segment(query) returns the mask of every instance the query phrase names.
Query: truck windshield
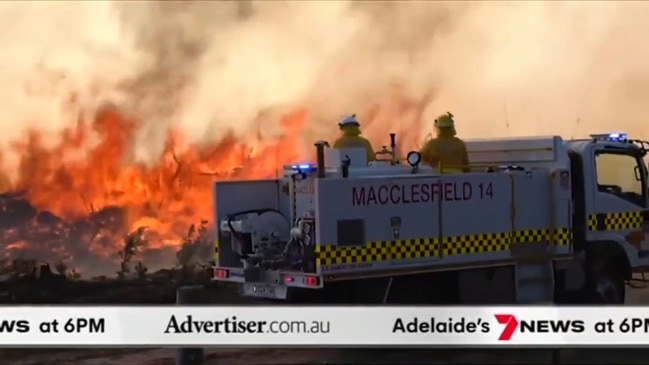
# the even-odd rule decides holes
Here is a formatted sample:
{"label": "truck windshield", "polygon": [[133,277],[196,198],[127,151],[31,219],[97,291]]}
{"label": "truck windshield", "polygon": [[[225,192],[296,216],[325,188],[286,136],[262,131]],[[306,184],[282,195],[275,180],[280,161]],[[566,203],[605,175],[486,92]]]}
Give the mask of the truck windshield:
{"label": "truck windshield", "polygon": [[598,152],[595,160],[596,164],[597,182],[598,191],[609,193],[617,196],[632,203],[643,207],[646,205],[645,200],[645,193],[643,189],[642,160],[634,155],[616,152]]}

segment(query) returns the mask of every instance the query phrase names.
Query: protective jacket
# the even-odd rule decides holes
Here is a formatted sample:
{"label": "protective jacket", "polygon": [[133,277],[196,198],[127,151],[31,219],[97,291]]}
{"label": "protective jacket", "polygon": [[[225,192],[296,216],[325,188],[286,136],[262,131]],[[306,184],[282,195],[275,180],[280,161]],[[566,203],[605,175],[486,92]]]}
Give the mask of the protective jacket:
{"label": "protective jacket", "polygon": [[372,146],[370,142],[365,137],[360,136],[361,132],[359,126],[352,124],[341,126],[342,136],[337,139],[334,143],[333,148],[365,148],[367,155],[367,162],[375,161],[375,154]]}
{"label": "protective jacket", "polygon": [[426,142],[426,143],[420,152],[422,157],[422,163],[425,163],[436,169],[441,167],[441,173],[464,172],[469,172],[469,162],[467,149],[465,143],[460,139],[454,136],[454,129],[439,129],[437,138],[434,138]]}

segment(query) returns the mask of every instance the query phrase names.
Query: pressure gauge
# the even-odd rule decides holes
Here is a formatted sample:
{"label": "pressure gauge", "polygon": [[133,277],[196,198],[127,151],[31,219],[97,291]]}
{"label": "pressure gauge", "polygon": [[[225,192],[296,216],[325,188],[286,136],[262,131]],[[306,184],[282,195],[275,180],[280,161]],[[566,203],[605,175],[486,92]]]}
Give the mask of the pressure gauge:
{"label": "pressure gauge", "polygon": [[407,154],[407,161],[410,166],[413,167],[417,166],[420,163],[421,159],[421,154],[418,152],[416,151],[412,151]]}

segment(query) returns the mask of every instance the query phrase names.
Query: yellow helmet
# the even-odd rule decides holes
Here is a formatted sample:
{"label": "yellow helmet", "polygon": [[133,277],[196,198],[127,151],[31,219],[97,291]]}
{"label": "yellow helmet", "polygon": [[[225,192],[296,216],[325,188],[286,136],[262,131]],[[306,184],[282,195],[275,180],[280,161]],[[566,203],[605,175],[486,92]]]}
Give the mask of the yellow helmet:
{"label": "yellow helmet", "polygon": [[453,117],[455,116],[449,112],[445,114],[440,115],[436,120],[435,118],[435,126],[439,128],[454,128],[454,122]]}

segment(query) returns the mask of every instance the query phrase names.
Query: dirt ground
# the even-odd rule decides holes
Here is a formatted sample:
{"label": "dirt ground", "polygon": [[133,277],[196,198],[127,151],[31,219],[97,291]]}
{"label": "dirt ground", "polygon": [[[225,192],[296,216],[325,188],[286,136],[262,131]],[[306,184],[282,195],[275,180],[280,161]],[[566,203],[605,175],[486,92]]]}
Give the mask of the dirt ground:
{"label": "dirt ground", "polygon": [[[414,365],[443,364],[553,364],[553,353],[548,350],[375,350],[349,350],[277,349],[241,350],[209,349],[204,352],[206,356],[205,365],[273,365],[278,364],[287,365],[318,364],[339,365],[364,364],[395,364]],[[26,356],[19,359],[8,359],[0,360],[1,364],[33,365],[175,365],[175,351],[171,349],[133,350],[106,350],[62,351],[58,353]],[[649,349],[627,350],[603,350],[563,350],[560,354],[560,364],[648,364]]]}
{"label": "dirt ground", "polygon": [[[205,349],[205,365],[217,365],[326,364],[452,364],[552,364],[553,356],[550,350],[370,350],[306,349]],[[104,349],[102,350],[3,350],[0,359],[0,364],[29,365],[174,365],[175,349]],[[561,363],[566,364],[588,363],[593,364],[649,364],[649,349],[625,350],[600,349],[602,350],[564,350],[559,353]],[[649,288],[628,289],[627,304],[649,304]]]}

